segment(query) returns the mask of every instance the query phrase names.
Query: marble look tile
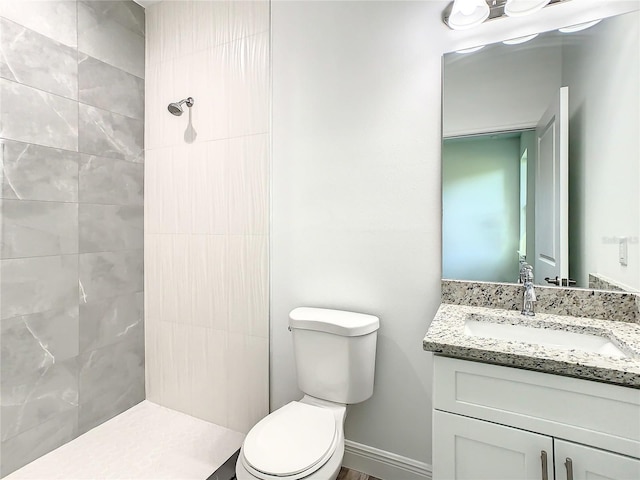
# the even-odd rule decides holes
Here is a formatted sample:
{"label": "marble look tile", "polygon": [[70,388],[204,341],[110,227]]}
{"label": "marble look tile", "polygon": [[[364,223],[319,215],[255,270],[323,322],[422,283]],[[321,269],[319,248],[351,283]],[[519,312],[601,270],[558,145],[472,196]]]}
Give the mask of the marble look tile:
{"label": "marble look tile", "polygon": [[102,14],[85,2],[78,2],[78,50],[84,53],[139,77],[144,79],[145,55],[145,41],[144,36],[135,33],[131,30],[107,16]]}
{"label": "marble look tile", "polygon": [[143,121],[134,119],[86,105],[79,104],[79,151],[83,153],[122,159],[137,162],[143,162]]}
{"label": "marble look tile", "polygon": [[122,1],[118,0],[98,0],[84,1],[81,2],[87,7],[93,10],[94,16],[101,16],[112,20],[127,28],[137,34],[145,36],[145,11],[143,7],[131,0],[126,0]]}
{"label": "marble look tile", "polygon": [[77,99],[78,91],[78,74],[77,53],[75,49],[63,45],[13,22],[0,17],[0,77],[72,99]]}
{"label": "marble look tile", "polygon": [[4,155],[2,164],[3,172],[1,197],[9,199],[68,202],[78,202],[78,153],[7,140],[0,140]]}
{"label": "marble look tile", "polygon": [[1,378],[10,378],[37,371],[43,368],[47,368],[66,359],[72,358],[78,355],[79,323],[78,305],[70,307],[54,309],[44,312],[4,319],[1,323],[1,335],[0,339],[1,353],[1,361],[0,366]]}
{"label": "marble look tile", "polygon": [[86,303],[109,297],[143,291],[143,250],[129,250],[120,252],[110,252],[81,254],[79,259],[80,303]]}
{"label": "marble look tile", "polygon": [[138,249],[143,248],[143,206],[98,205],[94,204],[79,204],[79,247],[81,253]]}
{"label": "marble look tile", "polygon": [[79,376],[79,431],[84,432],[126,410],[132,406],[144,400],[145,396],[144,377],[144,349],[143,336],[81,354],[78,358],[78,363],[80,367]]}
{"label": "marble look tile", "polygon": [[77,47],[77,24],[76,1],[44,0],[14,1],[0,1],[0,16],[26,27],[70,47]]}
{"label": "marble look tile", "polygon": [[134,294],[129,294],[95,301],[80,305],[80,352],[84,352],[97,349],[105,346],[128,340],[134,337],[139,338],[143,333],[143,308],[144,300],[142,291]]}
{"label": "marble look tile", "polygon": [[8,378],[3,376],[1,384],[2,442],[46,422],[64,412],[75,411],[78,405],[78,368],[76,358],[55,362],[35,371]]}
{"label": "marble look tile", "polygon": [[5,476],[73,439],[77,434],[77,426],[78,412],[76,408],[70,411],[62,413],[35,427],[2,443],[1,449],[2,463],[0,470],[0,475]]}
{"label": "marble look tile", "polygon": [[1,200],[0,204],[3,220],[3,226],[0,244],[0,251],[2,259],[13,258],[58,255],[78,253],[78,205],[72,203],[40,202],[20,200]]}
{"label": "marble look tile", "polygon": [[144,80],[140,78],[87,55],[81,54],[78,63],[79,100],[83,103],[130,117],[142,120],[144,116]]}
{"label": "marble look tile", "polygon": [[54,256],[1,260],[0,266],[2,270],[0,295],[2,299],[1,308],[1,318],[5,318],[47,311],[58,308],[69,308],[77,304],[78,294],[78,255],[67,255],[63,256]]}
{"label": "marble look tile", "polygon": [[144,183],[144,164],[115,159],[82,154],[80,158],[79,177],[79,202],[84,203],[121,205],[143,205],[144,201],[143,193]]}
{"label": "marble look tile", "polygon": [[2,101],[0,105],[0,136],[7,139],[76,151],[78,146],[78,105],[75,101],[51,94],[4,79],[0,79],[0,97]]}

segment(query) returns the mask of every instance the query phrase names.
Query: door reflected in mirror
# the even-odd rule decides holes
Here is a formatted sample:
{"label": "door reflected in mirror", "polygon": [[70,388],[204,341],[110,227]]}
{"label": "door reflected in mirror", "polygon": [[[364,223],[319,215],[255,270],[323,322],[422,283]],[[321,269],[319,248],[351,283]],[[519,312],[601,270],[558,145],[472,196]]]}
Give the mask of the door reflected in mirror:
{"label": "door reflected in mirror", "polygon": [[[640,291],[640,12],[608,18],[586,30],[571,33],[547,32],[526,43],[517,45],[493,44],[471,54],[452,53],[444,55],[443,90],[443,277],[448,279],[516,282],[522,258],[534,266],[535,283],[548,285],[546,278],[566,285],[575,280],[576,286],[612,290]],[[564,94],[566,112],[560,113]]]}

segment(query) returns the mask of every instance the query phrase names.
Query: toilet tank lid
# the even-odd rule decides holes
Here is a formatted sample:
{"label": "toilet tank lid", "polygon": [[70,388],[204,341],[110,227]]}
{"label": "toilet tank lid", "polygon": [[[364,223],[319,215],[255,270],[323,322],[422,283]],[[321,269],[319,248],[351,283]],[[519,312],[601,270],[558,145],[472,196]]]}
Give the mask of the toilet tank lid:
{"label": "toilet tank lid", "polygon": [[379,321],[378,317],[372,315],[338,310],[319,308],[305,307],[298,307],[291,311],[289,315],[290,320],[289,324],[291,328],[325,332],[343,336],[360,336],[368,334],[378,330],[379,326]]}

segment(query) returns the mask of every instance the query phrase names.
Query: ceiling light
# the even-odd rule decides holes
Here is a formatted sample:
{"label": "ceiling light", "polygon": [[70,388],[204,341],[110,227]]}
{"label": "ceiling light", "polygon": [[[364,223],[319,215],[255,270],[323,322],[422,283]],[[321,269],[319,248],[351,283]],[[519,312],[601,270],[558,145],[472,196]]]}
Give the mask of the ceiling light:
{"label": "ceiling light", "polygon": [[550,3],[550,0],[507,0],[504,9],[505,14],[511,17],[515,17],[527,15],[534,13],[540,10]]}
{"label": "ceiling light", "polygon": [[571,26],[560,28],[559,31],[563,33],[572,33],[587,29],[597,24],[602,20],[600,19],[588,22],[578,24]]}
{"label": "ceiling light", "polygon": [[461,30],[474,27],[482,23],[488,18],[490,11],[489,7],[485,0],[455,0],[453,4],[452,11],[446,23],[454,30]]}
{"label": "ceiling light", "polygon": [[533,39],[538,36],[538,33],[530,35],[519,37],[503,41],[502,43],[506,44],[507,45],[515,45],[519,44],[524,43]]}
{"label": "ceiling light", "polygon": [[485,47],[485,45],[481,45],[479,46],[478,46],[462,49],[456,51],[456,53],[464,54],[476,52]]}

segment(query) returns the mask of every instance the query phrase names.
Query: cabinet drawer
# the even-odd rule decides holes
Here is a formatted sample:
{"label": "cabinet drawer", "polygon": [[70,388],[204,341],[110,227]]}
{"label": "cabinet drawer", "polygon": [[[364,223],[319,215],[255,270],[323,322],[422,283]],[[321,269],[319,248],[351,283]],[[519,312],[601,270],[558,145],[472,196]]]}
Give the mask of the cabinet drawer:
{"label": "cabinet drawer", "polygon": [[640,458],[640,390],[613,385],[519,369],[462,360],[439,356],[434,356],[434,408],[440,410],[469,416],[586,444]]}

